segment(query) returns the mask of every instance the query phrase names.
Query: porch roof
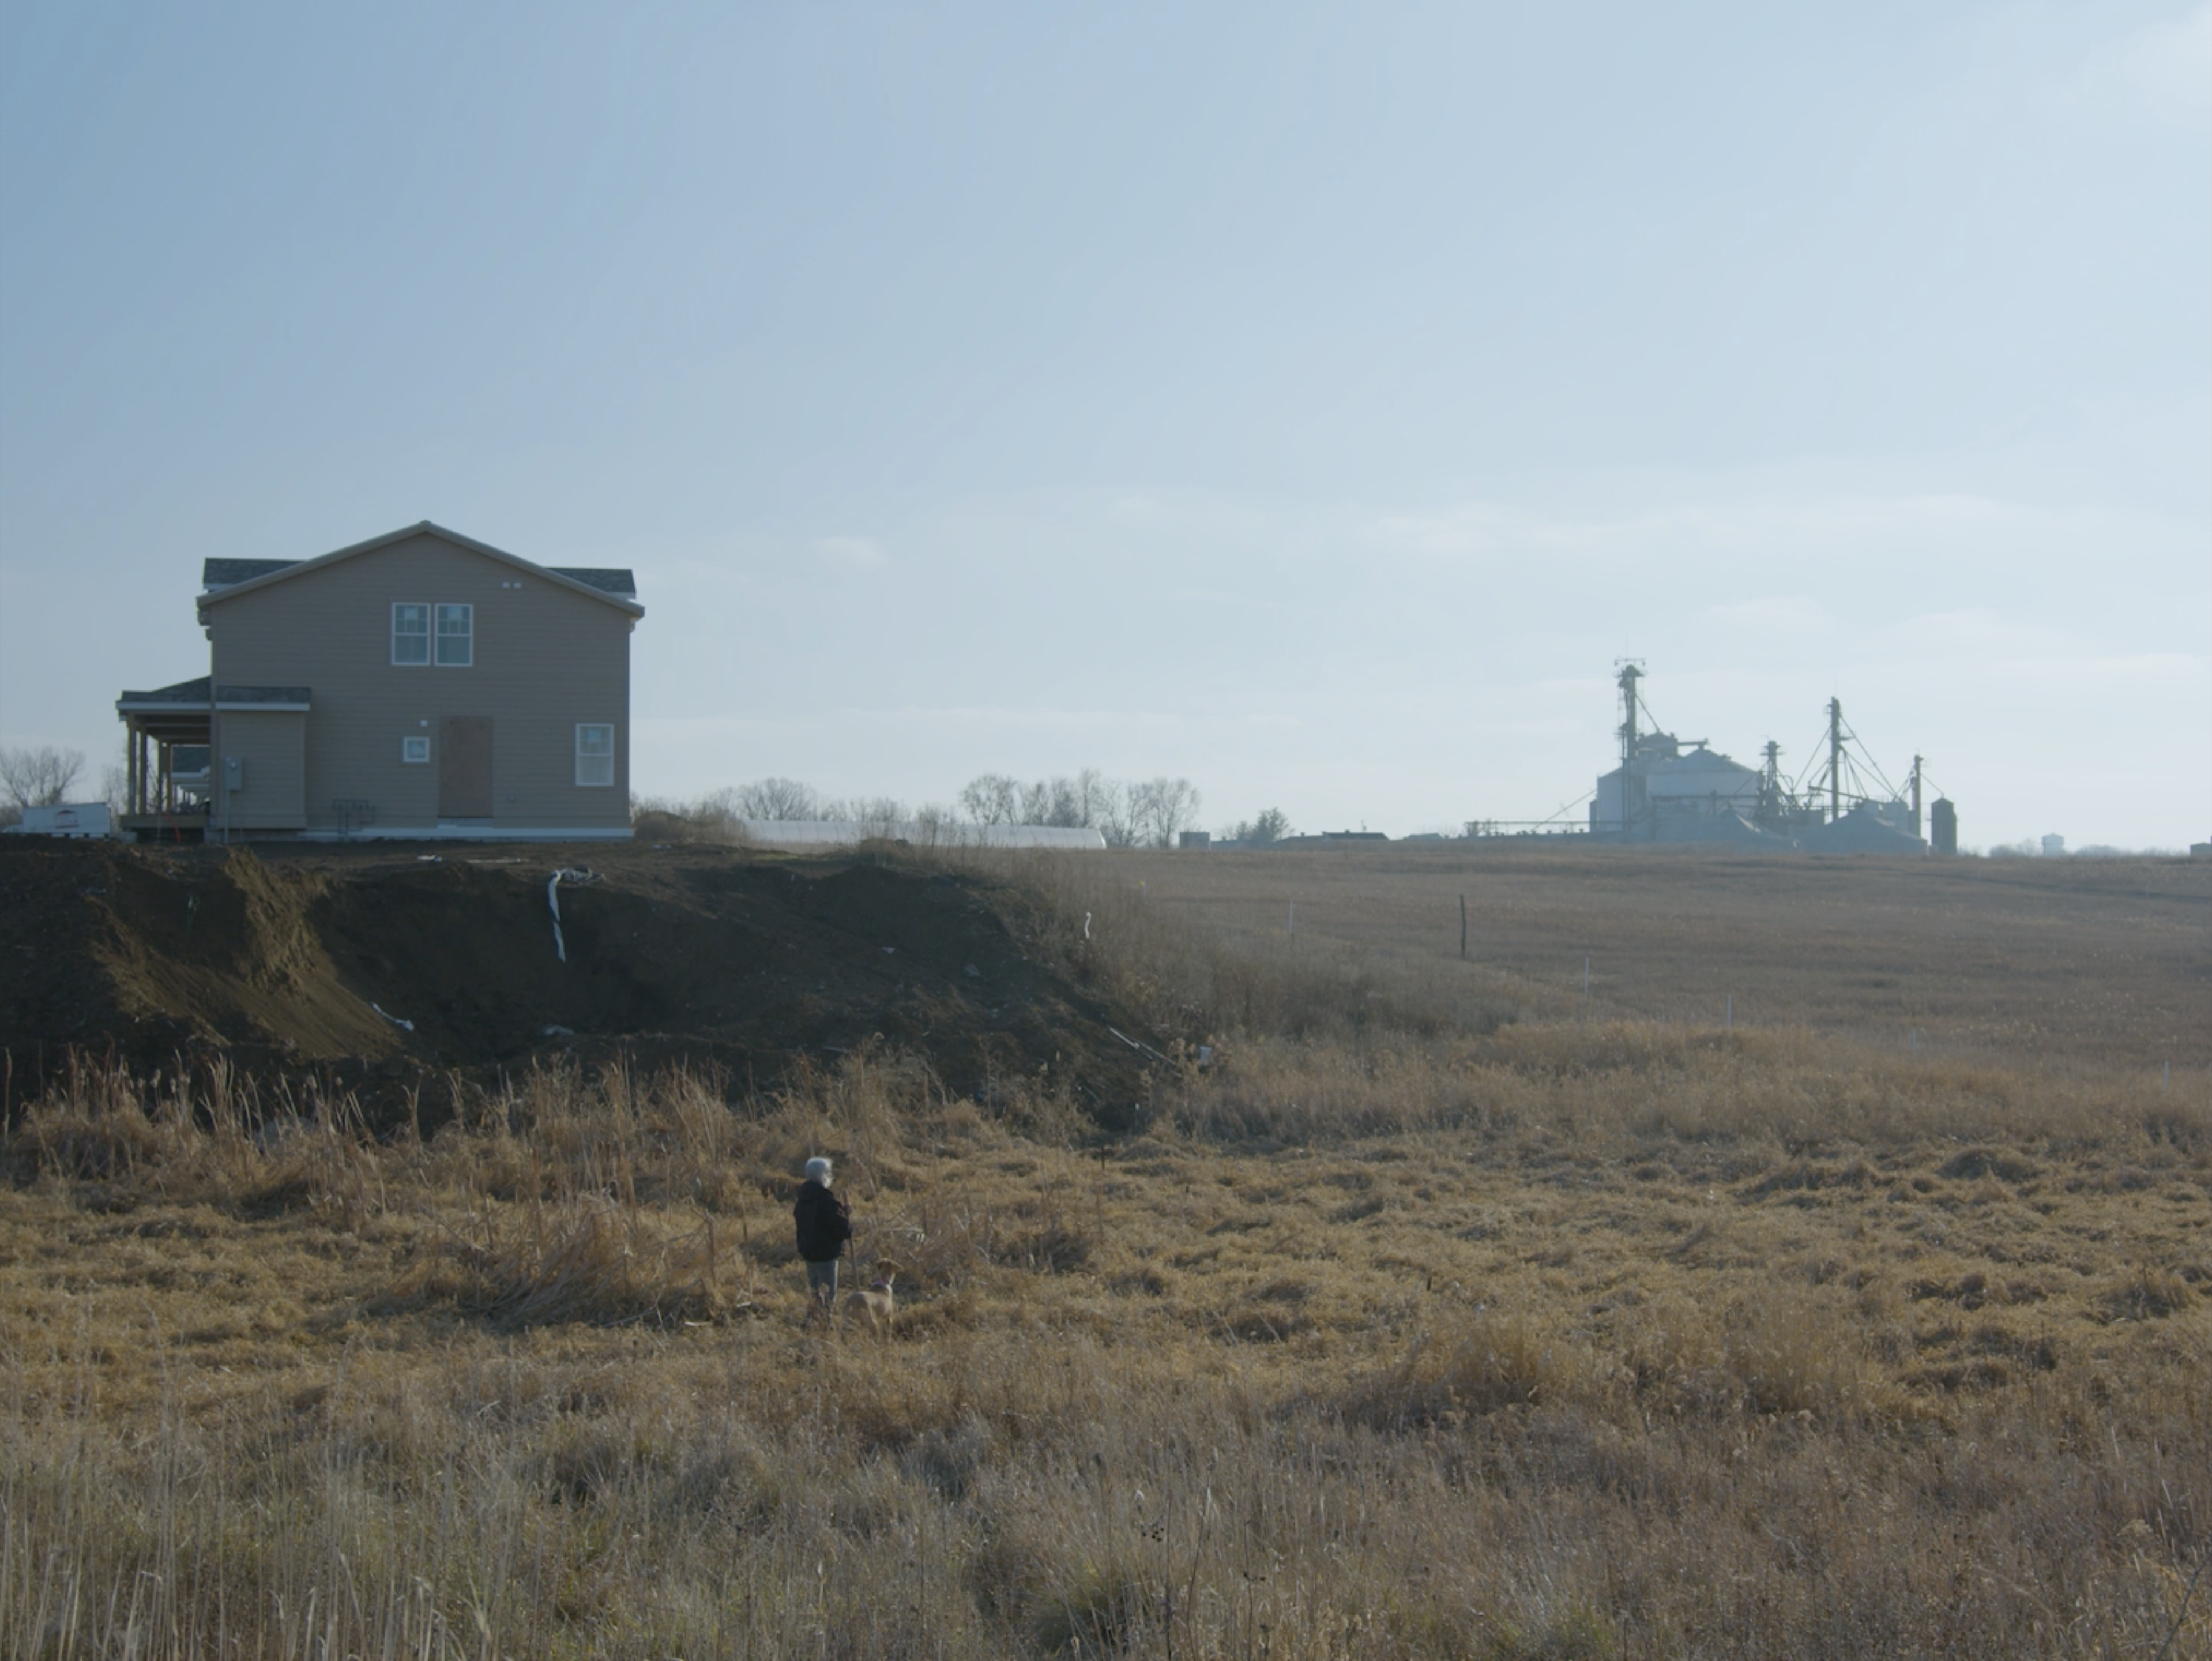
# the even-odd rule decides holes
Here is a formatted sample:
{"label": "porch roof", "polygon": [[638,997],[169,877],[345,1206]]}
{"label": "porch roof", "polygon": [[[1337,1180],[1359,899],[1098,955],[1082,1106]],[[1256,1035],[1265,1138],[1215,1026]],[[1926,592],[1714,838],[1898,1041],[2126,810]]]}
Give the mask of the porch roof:
{"label": "porch roof", "polygon": [[311,704],[310,687],[225,684],[215,685],[204,676],[157,689],[122,691],[115,706],[119,720],[164,743],[204,743],[210,740],[212,713],[215,709],[306,713]]}

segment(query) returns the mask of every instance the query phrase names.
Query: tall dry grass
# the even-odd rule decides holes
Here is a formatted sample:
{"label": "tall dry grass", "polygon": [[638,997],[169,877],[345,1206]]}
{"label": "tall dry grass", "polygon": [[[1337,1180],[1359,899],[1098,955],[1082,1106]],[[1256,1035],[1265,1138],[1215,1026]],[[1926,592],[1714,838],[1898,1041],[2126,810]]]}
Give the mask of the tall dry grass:
{"label": "tall dry grass", "polygon": [[[1346,1406],[1273,1407],[1229,1386],[1176,1389],[1081,1335],[1041,1352],[953,1345],[926,1359],[840,1352],[795,1392],[775,1368],[639,1353],[617,1367],[466,1350],[404,1373],[352,1358],[313,1404],[250,1395],[198,1415],[174,1402],[143,1439],[10,1409],[0,1618],[15,1654],[994,1655],[1112,1653],[1213,1656],[2148,1655],[2182,1615],[2177,1553],[2203,1532],[2173,1494],[2202,1482],[2202,1465],[2154,1438],[2089,1448],[2030,1424],[1980,1455],[1766,1415],[1644,1425],[1483,1388],[1501,1364],[1479,1335],[1426,1377],[1389,1373]],[[1393,1397],[1439,1393],[1464,1405],[1411,1415]]]}
{"label": "tall dry grass", "polygon": [[[2141,1169],[2206,1185],[2206,1113],[2089,1098],[2038,1104],[2031,1080],[1893,1074],[1804,1038],[1699,1047],[1661,1032],[1510,1029],[1467,1050],[1345,1052],[1334,1077],[1315,1077],[1315,1050],[1237,1052],[1179,1084],[1176,1126],[1101,1155],[1012,1134],[896,1057],[860,1056],[775,1098],[729,1104],[708,1078],[539,1072],[480,1098],[430,1141],[368,1139],[343,1101],[256,1102],[221,1074],[149,1081],[84,1067],[10,1139],[12,1260],[40,1223],[76,1244],[42,1261],[79,1288],[9,1329],[0,1416],[0,1648],[26,1655],[1142,1654],[1452,1657],[2136,1653],[2212,1637],[2212,1613],[2181,1609],[2212,1475],[2200,1254],[2139,1271],[2166,1305],[2109,1319],[2130,1342],[2013,1364],[2006,1384],[1955,1393],[1911,1382],[1912,1298],[1878,1258],[1802,1275],[1783,1261],[1699,1277],[1696,1232],[1668,1232],[1680,1182],[1641,1224],[1618,1191],[1598,1202],[1634,1252],[1673,1266],[1601,1307],[1499,1281],[1463,1292],[1389,1251],[1352,1262],[1405,1196],[1407,1163],[1510,1167],[1495,1194],[1525,1203],[1555,1187],[1562,1147],[1586,1165],[1662,1158],[1796,1226],[1795,1198],[1957,1167],[1951,1187],[2002,1183],[1958,1150],[2066,1182]],[[895,1256],[916,1294],[908,1325],[888,1345],[803,1334],[782,1220],[790,1170],[817,1147],[839,1156],[877,1256]],[[103,1299],[100,1273],[190,1228],[240,1287],[256,1250],[360,1246],[327,1305],[265,1332],[231,1332],[184,1269]],[[1264,1130],[1369,1136],[1335,1164],[1212,1141],[1279,1087],[1304,1093]],[[1311,1249],[1217,1256],[1266,1206],[1286,1208]],[[1286,1197],[1301,1168],[1340,1212]],[[38,1303],[37,1273],[9,1287],[19,1314]]]}
{"label": "tall dry grass", "polygon": [[2194,1069],[2179,1078],[2063,1064],[2026,1070],[1974,1058],[1917,1057],[1794,1030],[1753,1031],[1620,1021],[1504,1026],[1486,1035],[1430,1038],[1387,1029],[1333,1043],[1273,1036],[1223,1043],[1207,1068],[1184,1068],[1165,1093],[1170,1111],[1194,1133],[1300,1143],[1435,1129],[1548,1129],[1595,1151],[1621,1156],[1653,1138],[1692,1144],[1753,1142],[1796,1152],[1850,1143],[1908,1143],[1923,1139],[2032,1141],[2066,1150],[2138,1142],[2195,1159],[2207,1151],[2206,1074]]}
{"label": "tall dry grass", "polygon": [[[2212,1082],[2200,1071],[1911,1054],[1802,1028],[1733,1031],[1492,1007],[1335,946],[1228,947],[1089,867],[964,852],[965,870],[1001,882],[1027,946],[1144,1014],[1165,1065],[1141,1135],[1099,1138],[1062,1099],[1018,1080],[984,1103],[948,1098],[919,1060],[873,1049],[754,1097],[707,1073],[540,1068],[495,1092],[447,1080],[440,1107],[376,1138],[350,1099],[307,1083],[271,1094],[216,1067],[145,1079],[82,1062],[9,1131],[0,1209],[0,1652],[42,1656],[1178,1656],[1195,1658],[2093,1657],[2212,1652],[2212,1596],[2189,1579],[2212,1548]],[[903,1310],[885,1341],[807,1327],[787,1208],[795,1171],[814,1152],[832,1154],[860,1223],[856,1265],[896,1264]]]}

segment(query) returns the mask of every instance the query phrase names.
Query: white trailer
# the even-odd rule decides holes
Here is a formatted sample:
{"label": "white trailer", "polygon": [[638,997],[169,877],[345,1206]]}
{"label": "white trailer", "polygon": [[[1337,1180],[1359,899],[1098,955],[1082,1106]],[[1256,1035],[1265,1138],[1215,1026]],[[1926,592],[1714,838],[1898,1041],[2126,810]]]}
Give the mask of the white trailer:
{"label": "white trailer", "polygon": [[104,801],[26,807],[21,823],[6,828],[12,833],[64,837],[75,839],[105,838],[112,835],[110,808]]}

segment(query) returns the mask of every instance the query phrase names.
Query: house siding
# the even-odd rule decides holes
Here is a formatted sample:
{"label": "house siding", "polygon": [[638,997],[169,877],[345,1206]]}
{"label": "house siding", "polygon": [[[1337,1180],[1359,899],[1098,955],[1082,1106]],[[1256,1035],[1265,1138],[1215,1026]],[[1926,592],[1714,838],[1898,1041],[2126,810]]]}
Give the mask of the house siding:
{"label": "house siding", "polygon": [[219,775],[214,779],[218,822],[234,830],[299,830],[305,827],[306,724],[309,717],[297,711],[222,711],[222,754],[242,760],[243,788],[230,792]]}
{"label": "house siding", "polygon": [[[628,830],[630,614],[550,580],[426,532],[208,605],[214,660],[224,682],[307,685],[312,706],[306,718],[305,828],[338,828],[335,799],[373,802],[377,830],[437,827],[441,721],[450,716],[478,716],[492,721],[493,829]],[[473,606],[473,662],[467,667],[391,663],[391,606],[397,601]],[[611,722],[617,731],[613,788],[574,784],[574,727],[580,722]],[[430,761],[414,764],[402,760],[404,737],[430,739]]]}

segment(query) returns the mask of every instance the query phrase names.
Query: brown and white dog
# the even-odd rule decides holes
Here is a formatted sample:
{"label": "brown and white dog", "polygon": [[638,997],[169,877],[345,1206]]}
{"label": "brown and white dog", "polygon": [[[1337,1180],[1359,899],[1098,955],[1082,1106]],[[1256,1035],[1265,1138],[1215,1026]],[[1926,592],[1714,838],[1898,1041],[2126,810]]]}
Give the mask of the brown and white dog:
{"label": "brown and white dog", "polygon": [[874,1330],[881,1334],[888,1329],[896,1316],[896,1307],[893,1289],[896,1273],[887,1272],[873,1280],[869,1289],[854,1291],[848,1299],[848,1307],[854,1315],[865,1315]]}

